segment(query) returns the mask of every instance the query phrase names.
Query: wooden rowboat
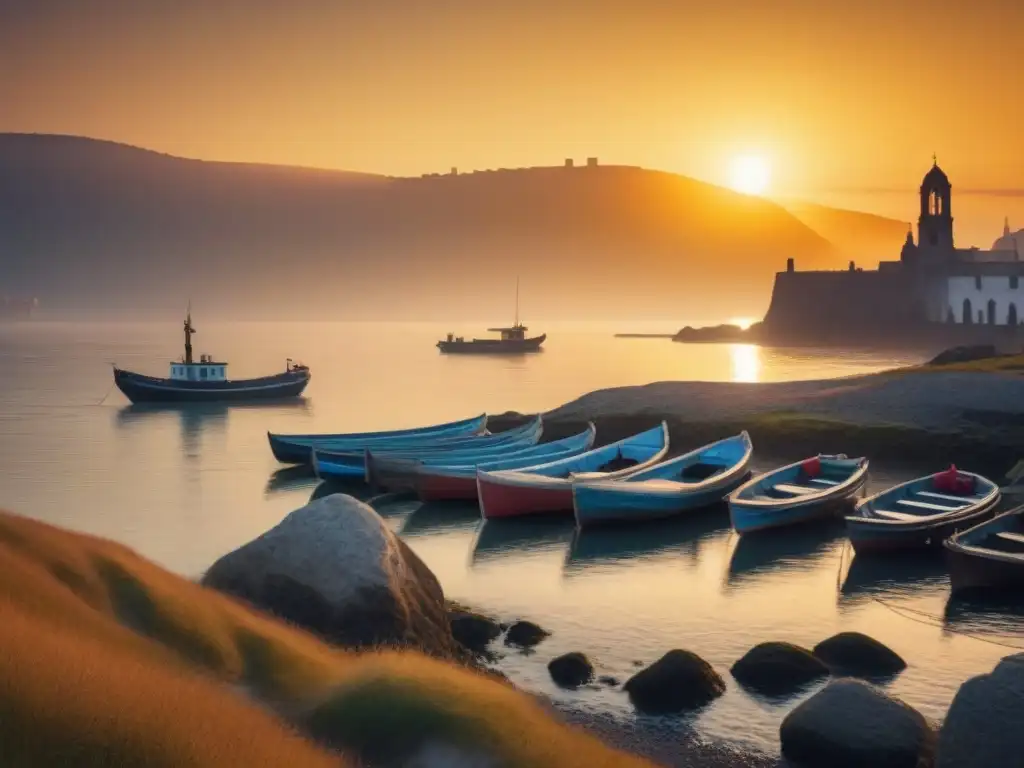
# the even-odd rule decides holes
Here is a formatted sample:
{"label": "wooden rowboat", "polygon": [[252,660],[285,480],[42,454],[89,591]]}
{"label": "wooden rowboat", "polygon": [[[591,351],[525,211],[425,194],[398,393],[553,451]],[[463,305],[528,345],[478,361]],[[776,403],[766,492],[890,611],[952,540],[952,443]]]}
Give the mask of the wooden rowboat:
{"label": "wooden rowboat", "polygon": [[951,469],[902,483],[865,499],[858,504],[853,514],[846,517],[846,526],[851,543],[857,552],[892,549],[937,547],[955,533],[968,529],[992,515],[1001,498],[999,486],[983,476]]}
{"label": "wooden rowboat", "polygon": [[851,458],[841,455],[821,455],[779,468],[754,478],[734,491],[729,498],[729,509],[733,528],[740,534],[836,516],[851,509],[867,482],[869,463],[866,458]]}
{"label": "wooden rowboat", "polygon": [[488,471],[509,470],[570,458],[591,449],[596,435],[596,428],[591,422],[585,431],[580,434],[513,453],[499,459],[483,463],[457,466],[451,465],[437,465],[428,461],[419,463],[412,469],[411,479],[420,499],[424,501],[433,501],[478,498],[477,469]]}
{"label": "wooden rowboat", "polygon": [[377,480],[368,469],[368,457],[374,456],[413,460],[441,459],[453,463],[473,462],[496,458],[506,452],[537,445],[543,433],[542,416],[536,416],[525,424],[499,433],[464,439],[452,444],[437,443],[418,448],[368,448],[358,452],[324,450],[317,446],[312,447],[314,472],[318,475],[327,478],[360,477],[373,484]]}
{"label": "wooden rowboat", "polygon": [[571,512],[573,507],[572,484],[601,479],[620,478],[642,470],[659,462],[668,450],[669,440],[667,423],[663,422],[659,426],[620,441],[571,457],[517,470],[477,471],[478,496],[483,517],[489,519],[548,513]]}
{"label": "wooden rowboat", "polygon": [[616,480],[601,480],[573,483],[573,503],[575,518],[579,527],[608,522],[646,520],[664,518],[717,503],[746,479],[753,446],[746,431],[740,434],[708,445]]}
{"label": "wooden rowboat", "polygon": [[341,451],[362,451],[368,447],[393,448],[424,446],[442,439],[465,438],[486,433],[486,413],[472,418],[424,427],[386,431],[353,433],[283,434],[268,433],[268,439],[275,458],[282,463],[307,464],[311,463],[311,448],[315,444],[323,448]]}
{"label": "wooden rowboat", "polygon": [[944,542],[952,592],[956,594],[980,591],[1012,591],[1018,593],[1024,585],[1024,506],[1018,506],[984,522],[954,535]]}

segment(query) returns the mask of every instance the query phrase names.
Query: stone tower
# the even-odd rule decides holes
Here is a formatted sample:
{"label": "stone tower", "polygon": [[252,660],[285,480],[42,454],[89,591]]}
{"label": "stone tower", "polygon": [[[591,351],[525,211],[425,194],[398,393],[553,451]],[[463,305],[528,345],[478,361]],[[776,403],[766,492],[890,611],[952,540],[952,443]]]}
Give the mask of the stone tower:
{"label": "stone tower", "polygon": [[933,166],[925,176],[920,187],[920,207],[918,246],[922,261],[928,263],[945,261],[953,255],[954,248],[953,237],[953,219],[951,209],[951,185],[945,173],[933,161]]}

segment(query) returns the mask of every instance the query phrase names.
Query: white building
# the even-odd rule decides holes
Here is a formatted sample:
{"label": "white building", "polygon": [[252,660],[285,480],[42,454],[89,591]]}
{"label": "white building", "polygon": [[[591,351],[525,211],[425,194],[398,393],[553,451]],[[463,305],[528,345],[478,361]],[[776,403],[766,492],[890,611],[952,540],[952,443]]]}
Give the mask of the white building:
{"label": "white building", "polygon": [[1010,231],[1008,220],[1004,226],[1003,236],[996,241],[992,250],[958,248],[954,245],[951,186],[947,175],[934,163],[920,186],[920,209],[917,244],[910,232],[901,253],[901,266],[912,271],[928,319],[935,322],[1000,325],[1016,325],[1024,323],[1024,288],[1021,284],[1024,270],[1017,239]]}

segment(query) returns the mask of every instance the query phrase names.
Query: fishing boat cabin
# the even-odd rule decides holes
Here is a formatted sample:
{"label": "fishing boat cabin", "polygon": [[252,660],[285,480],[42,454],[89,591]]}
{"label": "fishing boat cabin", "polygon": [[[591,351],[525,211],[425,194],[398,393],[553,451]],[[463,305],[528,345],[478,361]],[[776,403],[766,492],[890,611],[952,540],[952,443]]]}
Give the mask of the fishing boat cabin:
{"label": "fishing boat cabin", "polygon": [[181,361],[172,361],[170,365],[170,379],[178,381],[227,381],[226,373],[227,363],[215,361],[211,355],[201,353],[199,362],[193,361],[193,350],[191,342],[191,335],[197,332],[191,324],[190,312],[184,323],[185,353]]}
{"label": "fishing boat cabin", "polygon": [[528,328],[520,323],[507,328],[489,328],[487,332],[495,333],[499,333],[501,341],[516,341],[520,342],[525,340]]}

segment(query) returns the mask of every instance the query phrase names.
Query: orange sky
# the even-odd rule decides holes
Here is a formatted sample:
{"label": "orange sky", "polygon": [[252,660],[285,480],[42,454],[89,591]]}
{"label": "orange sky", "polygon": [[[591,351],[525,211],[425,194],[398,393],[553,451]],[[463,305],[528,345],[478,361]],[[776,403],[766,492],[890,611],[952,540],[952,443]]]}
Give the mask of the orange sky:
{"label": "orange sky", "polygon": [[[755,151],[771,157],[775,193],[814,198],[868,188],[913,189],[936,151],[956,188],[1024,188],[1024,152],[1019,151],[1024,102],[1017,91],[1024,3],[991,0],[957,1],[722,0],[696,3],[683,0],[433,0],[297,0],[287,3],[264,0],[93,0],[86,2],[0,0],[0,131],[60,132],[107,138],[192,157],[310,165],[399,174],[444,170],[559,163],[566,156],[600,155],[602,162],[645,165],[726,184],[730,157]],[[886,213],[913,217],[916,203],[912,200]]]}

